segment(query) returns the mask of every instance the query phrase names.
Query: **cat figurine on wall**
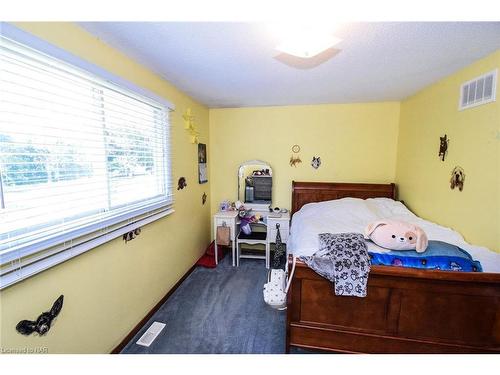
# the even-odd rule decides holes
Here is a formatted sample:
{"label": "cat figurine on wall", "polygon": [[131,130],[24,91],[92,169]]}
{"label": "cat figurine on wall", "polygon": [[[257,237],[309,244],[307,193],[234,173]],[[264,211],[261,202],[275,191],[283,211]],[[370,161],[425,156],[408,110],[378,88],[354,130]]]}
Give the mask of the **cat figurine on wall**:
{"label": "cat figurine on wall", "polygon": [[441,159],[443,162],[445,159],[445,157],[447,153],[448,143],[449,143],[449,139],[447,139],[447,135],[445,133],[444,137],[440,137],[440,144],[439,153],[438,155]]}
{"label": "cat figurine on wall", "polygon": [[321,160],[319,156],[318,157],[314,157],[313,155],[313,158],[311,162],[312,167],[316,169],[318,169],[321,164]]}

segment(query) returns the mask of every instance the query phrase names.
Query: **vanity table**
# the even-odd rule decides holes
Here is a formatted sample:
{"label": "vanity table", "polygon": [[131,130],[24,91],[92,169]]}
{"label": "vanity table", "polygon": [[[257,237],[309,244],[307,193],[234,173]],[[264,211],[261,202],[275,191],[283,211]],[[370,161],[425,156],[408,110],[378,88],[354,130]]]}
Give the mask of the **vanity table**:
{"label": "vanity table", "polygon": [[[271,244],[276,243],[277,232],[279,228],[282,243],[287,244],[289,233],[290,213],[275,213],[260,211],[254,211],[259,214],[265,219],[262,223],[256,223],[255,226],[261,226],[266,230],[254,233],[263,233],[263,235],[251,236],[240,236],[240,232],[238,211],[219,211],[214,216],[214,237],[215,241],[217,237],[217,226],[225,226],[229,227],[232,253],[232,266],[239,266],[239,258],[260,258],[265,259],[266,268],[270,268],[270,254]],[[245,255],[241,255],[239,247],[240,243],[255,244],[265,244],[265,256]],[[215,254],[216,264],[218,264],[218,253],[217,242],[215,243]]]}
{"label": "vanity table", "polygon": [[[258,160],[250,160],[241,164],[238,169],[238,200],[242,202],[246,210],[252,208],[251,215],[261,215],[262,220],[251,225],[253,229],[251,234],[245,234],[241,229],[238,211],[219,211],[214,216],[214,238],[217,239],[217,227],[222,226],[229,227],[232,255],[232,266],[239,266],[239,258],[252,258],[265,259],[266,268],[270,268],[270,254],[271,244],[276,242],[276,236],[279,227],[282,243],[286,244],[288,239],[290,216],[289,212],[269,212],[272,202],[273,171],[268,163]],[[242,254],[240,244],[260,244],[265,246],[265,255],[255,254]],[[216,264],[218,263],[217,242],[215,242],[215,254]]]}

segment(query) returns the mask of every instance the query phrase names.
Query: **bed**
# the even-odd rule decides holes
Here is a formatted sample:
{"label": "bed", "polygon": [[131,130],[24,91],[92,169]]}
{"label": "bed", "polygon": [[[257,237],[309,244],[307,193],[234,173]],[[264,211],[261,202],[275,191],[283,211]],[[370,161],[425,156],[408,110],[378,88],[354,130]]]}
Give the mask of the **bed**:
{"label": "bed", "polygon": [[[500,353],[500,273],[496,273],[495,268],[484,267],[485,272],[457,272],[372,265],[368,281],[368,292],[365,298],[335,296],[330,282],[318,274],[298,260],[287,301],[286,351],[290,351],[290,346],[326,351],[346,353]],[[384,202],[382,198],[396,199],[395,184],[378,184],[293,182],[292,201],[292,215],[307,204],[349,198],[371,199]],[[483,263],[488,263],[488,253],[479,254]],[[292,221],[292,240],[294,236],[294,217]],[[289,267],[293,257],[289,255]],[[494,259],[496,253],[489,252]]]}

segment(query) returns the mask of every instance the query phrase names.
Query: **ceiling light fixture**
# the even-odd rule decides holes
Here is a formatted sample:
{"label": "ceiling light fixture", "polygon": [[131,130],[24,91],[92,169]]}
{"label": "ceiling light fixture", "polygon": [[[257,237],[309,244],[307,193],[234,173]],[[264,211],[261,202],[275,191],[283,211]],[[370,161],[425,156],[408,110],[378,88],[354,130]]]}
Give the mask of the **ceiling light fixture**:
{"label": "ceiling light fixture", "polygon": [[278,51],[302,58],[310,58],[315,56],[339,43],[341,39],[330,35],[311,33],[307,33],[300,35],[298,35],[283,42],[276,47]]}
{"label": "ceiling light fixture", "polygon": [[295,56],[302,58],[311,58],[316,56],[339,43],[342,40],[332,35],[336,25],[328,27],[313,25],[298,25],[274,25],[274,34],[279,38],[280,42],[276,48],[280,52]]}

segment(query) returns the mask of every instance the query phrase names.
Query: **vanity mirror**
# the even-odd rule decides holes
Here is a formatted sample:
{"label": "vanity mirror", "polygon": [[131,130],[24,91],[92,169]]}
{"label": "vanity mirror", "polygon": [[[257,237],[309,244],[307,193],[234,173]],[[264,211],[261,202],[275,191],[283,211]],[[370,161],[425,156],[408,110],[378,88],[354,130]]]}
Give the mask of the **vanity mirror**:
{"label": "vanity mirror", "polygon": [[272,170],[268,163],[258,160],[251,160],[243,163],[239,166],[238,175],[238,200],[244,203],[246,207],[253,208],[259,210],[268,210],[268,209],[272,202]]}

